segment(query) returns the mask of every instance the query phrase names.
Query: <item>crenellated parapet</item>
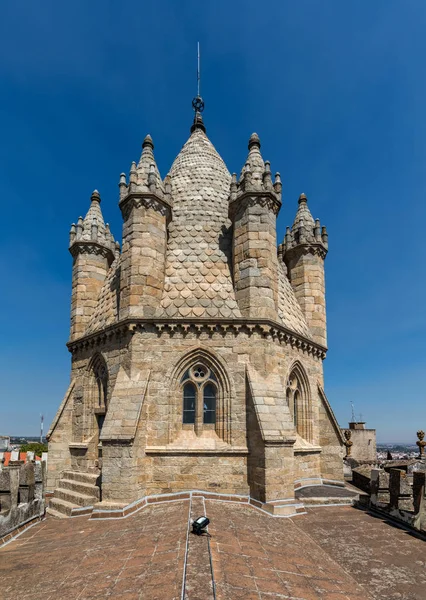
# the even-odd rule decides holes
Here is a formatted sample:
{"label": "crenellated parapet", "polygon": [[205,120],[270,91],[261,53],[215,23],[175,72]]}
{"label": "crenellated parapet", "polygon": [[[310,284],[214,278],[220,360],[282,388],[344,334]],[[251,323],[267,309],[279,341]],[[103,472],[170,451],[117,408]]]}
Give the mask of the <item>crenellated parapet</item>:
{"label": "crenellated parapet", "polygon": [[278,290],[278,268],[276,246],[276,219],[281,206],[281,196],[282,186],[280,177],[278,172],[273,183],[269,161],[264,162],[260,152],[260,140],[256,133],[250,137],[248,147],[249,153],[238,182],[236,174],[232,175],[229,209],[229,215],[234,227],[233,242],[233,268],[236,298],[243,317],[267,318],[277,320]]}
{"label": "crenellated parapet", "polygon": [[96,189],[92,194],[90,207],[84,219],[80,217],[77,223],[71,225],[69,250],[73,258],[71,317],[71,327],[70,340],[74,340],[84,334],[95,309],[99,294],[111,264],[120,252],[120,243],[115,241],[108,224],[105,224],[100,206],[101,200],[99,193]]}
{"label": "crenellated parapet", "polygon": [[294,222],[291,228],[287,227],[282,246],[282,257],[287,267],[289,279],[297,299],[302,309],[314,340],[323,346],[327,346],[326,321],[324,260],[328,251],[328,235],[325,227],[321,227],[319,219],[314,220],[308,207],[306,194],[301,194],[298,201],[298,208]]}
{"label": "crenellated parapet", "polygon": [[164,285],[165,267],[165,257],[167,242],[167,225],[171,218],[171,185],[167,176],[163,183],[153,153],[154,147],[151,136],[147,135],[143,142],[141,157],[138,164],[132,162],[128,182],[123,172],[120,177],[119,187],[120,199],[119,205],[123,218],[123,240],[120,289],[120,318],[126,318],[130,316],[151,316],[159,306]]}

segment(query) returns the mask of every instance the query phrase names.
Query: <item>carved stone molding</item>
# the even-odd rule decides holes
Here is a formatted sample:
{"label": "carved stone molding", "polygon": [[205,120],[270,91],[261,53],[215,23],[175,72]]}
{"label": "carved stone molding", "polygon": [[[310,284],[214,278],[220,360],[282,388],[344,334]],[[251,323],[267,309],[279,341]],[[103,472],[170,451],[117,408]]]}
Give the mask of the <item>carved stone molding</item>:
{"label": "carved stone molding", "polygon": [[266,208],[277,215],[281,207],[281,202],[273,192],[264,192],[256,192],[245,193],[239,196],[230,202],[229,208],[230,218],[232,219],[235,215],[237,211],[243,211],[253,206],[260,206]]}
{"label": "carved stone molding", "polygon": [[153,194],[143,193],[145,194],[128,194],[119,204],[122,213],[123,219],[127,220],[131,212],[135,208],[139,208],[143,207],[147,209],[152,209],[160,213],[162,216],[171,217],[171,206],[165,198],[161,198]]}
{"label": "carved stone molding", "polygon": [[313,255],[318,256],[324,260],[328,252],[326,248],[320,243],[309,243],[305,244],[298,244],[290,248],[284,249],[284,253],[283,256],[285,261],[291,259],[294,254],[309,254]]}
{"label": "carved stone molding", "polygon": [[257,336],[264,339],[268,339],[280,345],[288,345],[319,360],[325,360],[327,349],[311,340],[289,330],[277,323],[267,320],[233,319],[223,319],[219,321],[215,319],[175,319],[153,318],[151,319],[128,319],[112,325],[101,331],[90,334],[67,344],[68,349],[73,354],[81,350],[101,346],[109,342],[113,339],[120,339],[127,335],[130,341],[131,336],[137,332],[151,332],[155,330],[158,335],[167,335],[171,337],[178,335],[185,336],[191,333],[197,335],[206,334],[210,337],[216,334],[224,336],[229,335],[237,336],[242,332],[250,337]]}
{"label": "carved stone molding", "polygon": [[69,250],[74,259],[78,254],[85,254],[92,255],[101,256],[108,259],[112,262],[114,258],[114,251],[110,248],[95,242],[82,240],[77,240],[70,246]]}

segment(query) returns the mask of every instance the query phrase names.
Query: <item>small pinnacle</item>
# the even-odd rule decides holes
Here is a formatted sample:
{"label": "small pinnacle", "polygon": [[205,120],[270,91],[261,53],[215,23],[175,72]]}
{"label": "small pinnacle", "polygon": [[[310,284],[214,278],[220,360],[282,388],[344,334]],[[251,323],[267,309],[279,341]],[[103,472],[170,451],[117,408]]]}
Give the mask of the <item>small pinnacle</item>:
{"label": "small pinnacle", "polygon": [[304,202],[305,203],[307,203],[307,198],[305,194],[303,193],[299,196],[298,203],[300,204]]}
{"label": "small pinnacle", "polygon": [[145,148],[146,146],[150,146],[153,150],[154,146],[153,141],[151,136],[149,133],[144,139],[142,144],[142,148]]}
{"label": "small pinnacle", "polygon": [[100,202],[101,200],[99,192],[95,189],[92,193],[91,197],[91,201],[95,201]]}
{"label": "small pinnacle", "polygon": [[257,146],[259,149],[261,145],[259,137],[257,134],[258,133],[253,133],[250,137],[248,145],[248,147],[249,151],[252,147]]}

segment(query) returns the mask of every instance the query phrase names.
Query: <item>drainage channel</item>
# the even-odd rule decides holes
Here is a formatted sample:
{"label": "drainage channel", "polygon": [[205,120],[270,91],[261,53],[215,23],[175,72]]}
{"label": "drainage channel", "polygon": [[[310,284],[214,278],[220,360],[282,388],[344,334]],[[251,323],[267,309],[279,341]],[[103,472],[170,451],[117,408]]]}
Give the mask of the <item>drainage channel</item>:
{"label": "drainage channel", "polygon": [[208,535],[198,536],[191,533],[191,522],[197,518],[206,514],[206,510],[204,497],[200,496],[191,496],[189,510],[185,555],[182,588],[181,600],[216,600],[216,591],[210,542]]}

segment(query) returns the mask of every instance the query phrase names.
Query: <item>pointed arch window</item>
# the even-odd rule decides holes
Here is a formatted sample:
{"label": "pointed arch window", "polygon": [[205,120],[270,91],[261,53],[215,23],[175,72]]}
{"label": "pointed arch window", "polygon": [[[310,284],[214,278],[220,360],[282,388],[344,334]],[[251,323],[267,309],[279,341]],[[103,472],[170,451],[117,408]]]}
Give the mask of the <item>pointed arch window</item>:
{"label": "pointed arch window", "polygon": [[202,430],[205,425],[207,429],[216,424],[216,409],[218,389],[217,386],[217,379],[215,373],[203,363],[198,363],[186,370],[181,380],[183,400],[182,423],[185,425],[194,425],[196,431],[198,432]]}
{"label": "pointed arch window", "polygon": [[95,409],[106,409],[107,400],[108,382],[108,373],[106,365],[102,357],[98,356],[93,363],[93,375],[95,382],[94,399]]}
{"label": "pointed arch window", "polygon": [[299,435],[307,441],[312,442],[312,419],[311,408],[308,384],[300,367],[298,366],[292,370],[288,379],[286,393],[286,397],[295,429]]}

